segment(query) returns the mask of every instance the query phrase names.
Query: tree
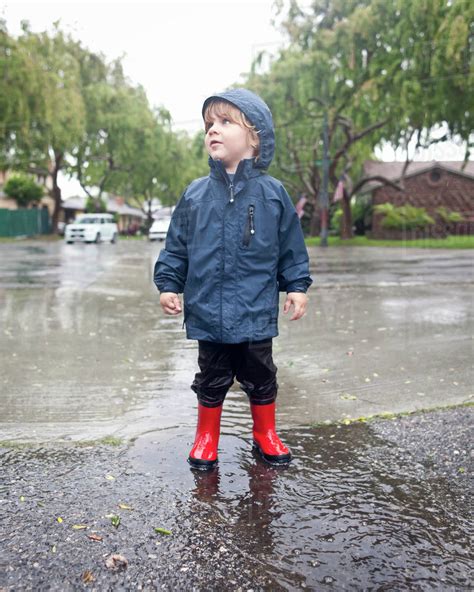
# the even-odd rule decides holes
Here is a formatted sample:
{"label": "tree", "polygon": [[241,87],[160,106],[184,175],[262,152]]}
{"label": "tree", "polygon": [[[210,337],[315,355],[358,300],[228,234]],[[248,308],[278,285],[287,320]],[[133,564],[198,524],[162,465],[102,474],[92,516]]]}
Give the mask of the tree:
{"label": "tree", "polygon": [[16,201],[19,207],[25,207],[34,202],[38,202],[43,195],[43,187],[36,183],[32,177],[22,174],[16,174],[11,176],[5,184],[4,189],[5,194]]}
{"label": "tree", "polygon": [[[52,222],[53,231],[57,230],[57,223],[62,201],[58,177],[60,171],[64,169],[66,156],[82,135],[85,118],[84,105],[78,83],[78,64],[71,49],[73,42],[60,31],[56,21],[54,34],[50,37],[47,33],[31,33],[27,21],[22,21],[22,35],[13,43],[2,30],[1,42],[10,49],[7,53],[3,47],[3,59],[0,63],[2,79],[19,76],[20,86],[10,93],[5,102],[7,108],[2,114],[1,123],[7,131],[3,139],[3,151],[2,168],[17,168],[29,173],[40,175],[50,180],[51,189],[46,186],[54,202]],[[21,112],[11,107],[17,92],[23,93]],[[17,122],[11,119],[13,113],[21,118]]]}
{"label": "tree", "polygon": [[[462,0],[451,4],[433,0],[400,0],[391,4],[380,0],[313,0],[309,9],[303,10],[295,0],[288,3],[276,2],[280,13],[286,10],[286,18],[281,25],[290,42],[271,63],[268,73],[257,72],[262,54],[252,64],[247,83],[267,100],[274,114],[277,139],[275,168],[292,190],[306,193],[313,210],[310,234],[315,232],[317,217],[317,200],[321,189],[322,123],[326,116],[330,159],[329,178],[334,189],[342,173],[357,180],[344,188],[342,238],[349,238],[352,233],[350,198],[373,178],[365,178],[362,173],[362,162],[372,155],[374,147],[385,139],[395,146],[407,146],[412,137],[417,137],[419,147],[438,141],[431,132],[436,124],[446,122],[449,131],[442,139],[454,138],[458,133],[466,144],[466,159],[469,153],[469,131],[472,127],[472,109],[469,104],[473,82],[469,46],[469,22],[473,23],[472,4]],[[379,181],[403,188],[403,179],[400,185],[378,176]],[[450,80],[455,89],[449,88],[441,80]],[[446,52],[454,58],[453,66],[445,57]],[[446,109],[448,102],[456,105]]]}

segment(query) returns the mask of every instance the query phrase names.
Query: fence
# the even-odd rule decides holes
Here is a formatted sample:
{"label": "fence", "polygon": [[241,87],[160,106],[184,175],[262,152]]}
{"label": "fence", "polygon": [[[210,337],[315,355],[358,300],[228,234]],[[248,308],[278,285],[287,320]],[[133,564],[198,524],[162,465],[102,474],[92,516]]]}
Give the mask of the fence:
{"label": "fence", "polygon": [[40,234],[47,234],[51,232],[51,227],[48,209],[44,208],[38,209],[34,208],[32,209],[20,209],[16,210],[0,209],[0,237],[30,236]]}

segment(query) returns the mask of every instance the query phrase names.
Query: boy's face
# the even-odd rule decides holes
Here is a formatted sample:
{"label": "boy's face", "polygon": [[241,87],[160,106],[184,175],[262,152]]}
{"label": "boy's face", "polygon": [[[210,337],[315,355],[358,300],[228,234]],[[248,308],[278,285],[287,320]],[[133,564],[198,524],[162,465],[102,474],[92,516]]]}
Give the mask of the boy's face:
{"label": "boy's face", "polygon": [[210,156],[215,160],[222,160],[227,172],[234,173],[239,162],[245,158],[252,158],[254,155],[254,150],[250,143],[250,132],[244,127],[223,115],[209,115],[210,122],[206,125],[207,129],[205,140],[205,146]]}

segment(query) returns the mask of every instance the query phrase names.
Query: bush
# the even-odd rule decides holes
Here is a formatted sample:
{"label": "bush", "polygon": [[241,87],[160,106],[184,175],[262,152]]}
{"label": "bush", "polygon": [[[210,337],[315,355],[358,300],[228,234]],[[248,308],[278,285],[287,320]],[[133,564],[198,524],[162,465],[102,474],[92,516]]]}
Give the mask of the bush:
{"label": "bush", "polygon": [[440,216],[445,223],[460,222],[465,221],[465,217],[458,212],[449,209],[443,206],[440,206],[435,210]]}
{"label": "bush", "polygon": [[[370,222],[372,211],[372,207],[369,201],[362,199],[354,199],[351,203],[351,214],[353,229],[355,230],[355,234],[360,235],[364,235],[367,227]],[[337,234],[340,234],[343,211],[342,207],[339,203],[333,211],[330,220],[330,230]]]}
{"label": "bush", "polygon": [[4,189],[5,194],[16,201],[19,207],[26,207],[32,202],[38,202],[43,196],[44,192],[43,187],[37,184],[32,177],[24,174],[16,174],[11,176],[5,184]]}
{"label": "bush", "polygon": [[374,206],[374,211],[383,214],[384,216],[381,222],[382,227],[393,229],[422,229],[435,224],[435,220],[427,213],[425,208],[418,208],[408,205],[397,207],[390,203],[385,203]]}

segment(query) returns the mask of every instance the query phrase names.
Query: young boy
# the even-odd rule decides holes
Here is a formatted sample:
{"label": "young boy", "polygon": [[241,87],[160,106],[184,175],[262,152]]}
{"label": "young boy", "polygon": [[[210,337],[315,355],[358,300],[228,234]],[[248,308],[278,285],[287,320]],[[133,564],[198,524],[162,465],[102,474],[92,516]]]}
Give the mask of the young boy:
{"label": "young boy", "polygon": [[273,464],[287,464],[292,454],[275,433],[275,401],[277,393],[276,367],[272,358],[272,338],[278,335],[279,291],[287,292],[284,313],[294,306],[292,321],[304,316],[307,303],[306,291],[313,282],[309,274],[308,256],[299,219],[294,206],[282,183],[265,172],[273,159],[275,142],[272,115],[266,103],[251,91],[239,88],[208,97],[203,104],[202,113],[205,125],[205,145],[209,155],[210,175],[193,180],[184,191],[173,213],[165,244],[155,264],[154,281],[160,292],[160,304],[167,315],[179,315],[182,309],[178,293],[184,293],[184,321],[187,338],[198,340],[198,371],[191,386],[198,399],[198,417],[196,435],[188,460],[193,468],[208,469],[216,466],[222,404],[235,376],[250,400],[253,423],[253,444],[266,461]]}

